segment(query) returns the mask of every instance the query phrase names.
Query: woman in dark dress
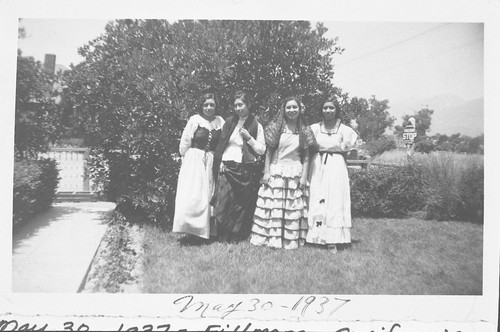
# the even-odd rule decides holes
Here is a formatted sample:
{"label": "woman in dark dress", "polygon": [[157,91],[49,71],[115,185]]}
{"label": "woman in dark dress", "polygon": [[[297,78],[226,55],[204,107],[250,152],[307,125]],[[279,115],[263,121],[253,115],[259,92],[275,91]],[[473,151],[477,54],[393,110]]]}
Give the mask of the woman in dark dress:
{"label": "woman in dark dress", "polygon": [[252,102],[248,93],[240,91],[235,93],[233,100],[234,114],[227,119],[223,127],[220,139],[215,152],[214,165],[214,175],[217,184],[213,201],[214,207],[214,219],[216,231],[220,241],[235,242],[245,240],[249,236],[261,174],[261,170],[257,166],[258,156],[263,155],[266,148],[263,128],[251,111]]}

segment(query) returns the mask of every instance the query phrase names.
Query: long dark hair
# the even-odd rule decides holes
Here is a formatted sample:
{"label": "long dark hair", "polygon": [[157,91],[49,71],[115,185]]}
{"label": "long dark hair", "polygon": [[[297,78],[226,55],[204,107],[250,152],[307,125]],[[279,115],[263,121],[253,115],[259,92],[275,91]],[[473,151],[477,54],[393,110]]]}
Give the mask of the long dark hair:
{"label": "long dark hair", "polygon": [[[286,124],[285,115],[285,110],[286,104],[290,101],[295,101],[299,108],[299,113],[297,121],[297,129],[299,136],[299,144],[301,151],[309,147],[311,143],[311,135],[309,127],[307,126],[303,117],[302,110],[301,101],[298,97],[294,96],[289,97],[285,98],[279,110],[277,115],[268,125],[265,130],[265,137],[267,146],[271,149],[276,149],[279,145],[280,138]],[[312,138],[314,141],[314,136]]]}

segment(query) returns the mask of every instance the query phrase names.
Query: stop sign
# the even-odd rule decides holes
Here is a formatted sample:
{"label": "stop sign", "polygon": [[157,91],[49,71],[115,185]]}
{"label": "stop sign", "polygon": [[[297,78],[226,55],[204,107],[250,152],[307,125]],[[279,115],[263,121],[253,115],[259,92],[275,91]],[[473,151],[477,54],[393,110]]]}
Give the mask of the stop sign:
{"label": "stop sign", "polygon": [[408,145],[412,145],[417,135],[416,131],[413,125],[409,124],[410,125],[405,126],[403,133],[403,139],[404,143]]}

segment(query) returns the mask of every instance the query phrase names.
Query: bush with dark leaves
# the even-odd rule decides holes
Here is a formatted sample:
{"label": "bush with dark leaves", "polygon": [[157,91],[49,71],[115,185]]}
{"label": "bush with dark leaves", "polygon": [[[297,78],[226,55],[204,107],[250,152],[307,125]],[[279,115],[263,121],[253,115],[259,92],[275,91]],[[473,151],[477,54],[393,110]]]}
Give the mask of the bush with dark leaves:
{"label": "bush with dark leaves", "polygon": [[55,197],[59,179],[55,161],[48,159],[42,160],[28,160],[16,161],[14,165],[14,180],[13,203],[13,218],[14,228],[27,220],[34,214],[48,208],[52,203]]}

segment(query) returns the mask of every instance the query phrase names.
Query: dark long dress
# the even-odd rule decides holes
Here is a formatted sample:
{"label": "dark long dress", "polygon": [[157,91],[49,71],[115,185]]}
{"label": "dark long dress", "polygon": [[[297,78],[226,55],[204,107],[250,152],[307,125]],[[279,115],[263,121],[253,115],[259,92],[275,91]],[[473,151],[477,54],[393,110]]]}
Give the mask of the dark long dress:
{"label": "dark long dress", "polygon": [[[222,161],[225,170],[214,177],[217,177],[214,199],[211,201],[214,206],[214,222],[217,235],[221,241],[228,242],[238,242],[246,239],[250,236],[252,222],[260,179],[262,175],[262,169],[258,161],[257,155],[247,143],[243,143],[242,150],[242,162],[230,161]],[[236,126],[238,122],[238,118],[229,118],[224,125],[217,149],[215,159],[221,158],[228,144],[231,135],[237,130]],[[262,127],[253,116],[249,117],[243,125],[249,132],[252,137],[256,138],[259,127],[262,133],[262,146],[264,147]],[[214,160],[214,167],[217,173],[219,166],[218,162]]]}
{"label": "dark long dress", "polygon": [[251,229],[253,213],[254,213],[260,177],[256,173],[258,167],[252,163],[245,164],[228,161],[224,163],[225,171],[220,174],[216,189],[217,195],[217,199],[214,211],[216,229],[220,240],[229,242],[236,241],[242,241],[249,237]]}

